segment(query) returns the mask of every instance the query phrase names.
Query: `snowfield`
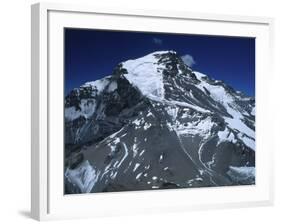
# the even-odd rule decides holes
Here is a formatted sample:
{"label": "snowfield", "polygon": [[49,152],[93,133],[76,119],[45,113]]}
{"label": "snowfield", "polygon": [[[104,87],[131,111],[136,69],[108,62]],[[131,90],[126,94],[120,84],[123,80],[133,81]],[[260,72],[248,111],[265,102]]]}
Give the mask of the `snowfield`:
{"label": "snowfield", "polygon": [[232,179],[238,182],[249,182],[249,181],[254,183],[255,177],[255,167],[231,167],[233,166],[229,167],[229,171],[227,173]]}

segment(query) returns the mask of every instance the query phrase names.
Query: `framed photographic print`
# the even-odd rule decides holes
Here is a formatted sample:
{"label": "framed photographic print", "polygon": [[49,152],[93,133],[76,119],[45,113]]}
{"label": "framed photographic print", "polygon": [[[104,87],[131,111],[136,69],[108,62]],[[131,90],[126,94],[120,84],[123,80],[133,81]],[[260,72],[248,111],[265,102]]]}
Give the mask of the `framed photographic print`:
{"label": "framed photographic print", "polygon": [[191,13],[116,9],[101,9],[79,6],[41,3],[32,5],[32,217],[41,220],[63,218],[88,217],[187,210],[194,209],[255,206],[271,204],[273,199],[272,182],[272,146],[270,132],[269,88],[271,81],[268,77],[271,68],[272,30],[272,18],[262,18]]}

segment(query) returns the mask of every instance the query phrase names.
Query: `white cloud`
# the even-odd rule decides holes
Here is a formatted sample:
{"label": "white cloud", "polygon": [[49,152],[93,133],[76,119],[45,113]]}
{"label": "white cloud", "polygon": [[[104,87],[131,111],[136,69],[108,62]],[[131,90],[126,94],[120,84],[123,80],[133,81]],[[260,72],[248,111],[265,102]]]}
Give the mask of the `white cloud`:
{"label": "white cloud", "polygon": [[181,57],[184,63],[190,67],[191,67],[195,64],[196,64],[195,60],[194,60],[193,56],[189,55],[190,54],[186,54]]}
{"label": "white cloud", "polygon": [[152,38],[153,43],[157,44],[158,45],[162,45],[163,41],[162,39],[158,38],[154,38],[156,37]]}

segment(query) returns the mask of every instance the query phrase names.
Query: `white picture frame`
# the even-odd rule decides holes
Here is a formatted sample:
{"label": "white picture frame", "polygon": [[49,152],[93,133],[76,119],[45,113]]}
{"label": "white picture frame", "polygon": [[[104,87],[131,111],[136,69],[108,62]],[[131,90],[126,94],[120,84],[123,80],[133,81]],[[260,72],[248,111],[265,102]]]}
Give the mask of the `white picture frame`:
{"label": "white picture frame", "polygon": [[[271,205],[273,201],[273,147],[269,130],[271,122],[269,100],[272,93],[270,89],[272,80],[267,77],[268,72],[273,74],[272,68],[273,30],[273,19],[269,18],[207,14],[186,12],[180,12],[115,9],[103,9],[90,6],[39,3],[32,6],[32,129],[32,164],[31,175],[32,179],[31,188],[31,214],[34,219],[41,220],[105,216],[162,212],[184,211],[192,209],[201,209]],[[256,152],[257,180],[255,186],[248,186],[173,190],[91,194],[63,196],[63,128],[63,39],[62,33],[64,27],[93,28],[163,32],[165,31],[183,33],[240,36],[256,37],[256,100],[257,104],[256,133]]]}

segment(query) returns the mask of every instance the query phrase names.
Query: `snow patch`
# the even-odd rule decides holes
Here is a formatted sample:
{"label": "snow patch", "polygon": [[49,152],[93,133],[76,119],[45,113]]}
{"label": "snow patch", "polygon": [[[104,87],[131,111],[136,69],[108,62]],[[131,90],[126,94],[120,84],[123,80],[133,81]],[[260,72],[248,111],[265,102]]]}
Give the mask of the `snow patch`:
{"label": "snow patch", "polygon": [[86,160],[76,168],[74,169],[69,169],[68,167],[65,173],[65,176],[68,178],[69,182],[76,186],[80,189],[82,193],[88,193],[91,191],[95,184],[98,180],[100,173],[100,171],[95,170],[90,164],[88,160]]}
{"label": "snow patch", "polygon": [[144,131],[145,130],[149,129],[152,125],[151,124],[146,122],[144,125],[143,129],[144,127]]}
{"label": "snow patch", "polygon": [[256,111],[255,107],[253,107],[251,113],[251,115],[255,116],[255,112],[256,114],[255,109]]}
{"label": "snow patch", "polygon": [[65,117],[66,119],[71,121],[76,119],[80,117],[81,116],[86,118],[87,119],[92,116],[95,111],[96,107],[96,101],[94,100],[88,100],[82,99],[80,105],[81,110],[76,110],[76,108],[74,106],[66,108],[65,109]]}
{"label": "snow patch", "polygon": [[133,157],[135,158],[138,152],[138,144],[136,143],[134,143],[132,147],[133,153]]}
{"label": "snow patch", "polygon": [[142,150],[139,155],[140,156],[142,156],[145,151],[146,150]]}
{"label": "snow patch", "polygon": [[143,126],[144,122],[145,122],[143,117],[139,119],[138,118],[133,121],[132,124],[135,124],[135,129],[140,129],[141,127],[142,124]]}
{"label": "snow patch", "polygon": [[110,83],[107,89],[107,92],[112,92],[117,89],[117,83],[118,82],[114,81]]}
{"label": "snow patch", "polygon": [[125,143],[122,142],[123,146],[125,151],[124,150],[124,155],[117,167],[118,169],[127,157],[128,155],[128,149]]}
{"label": "snow patch", "polygon": [[204,74],[196,71],[194,71],[194,73],[197,79],[202,80],[202,78],[204,78],[208,76]]}
{"label": "snow patch", "polygon": [[178,135],[185,135],[183,136],[192,135],[199,135],[205,138],[208,138],[210,135],[211,129],[214,124],[211,120],[211,117],[207,117],[206,119],[198,121],[188,122],[187,124],[183,124],[179,122],[176,122],[173,126],[172,124],[172,129],[176,131]]}
{"label": "snow patch", "polygon": [[151,116],[154,117],[154,116],[150,110],[147,115],[147,117]]}
{"label": "snow patch", "polygon": [[241,119],[243,119],[243,117],[240,113],[229,106],[227,108],[228,113],[232,115],[233,118],[225,117],[225,121],[228,123],[229,127],[245,134],[254,139],[255,139],[255,134],[254,130],[250,129]]}
{"label": "snow patch", "polygon": [[87,82],[83,85],[80,87],[87,87],[91,86],[92,88],[96,89],[98,94],[104,90],[107,85],[108,85],[110,81],[109,78],[111,76],[107,76],[103,78],[95,81]]}
{"label": "snow patch", "polygon": [[231,132],[226,128],[225,127],[224,131],[219,131],[218,134],[219,140],[217,144],[218,145],[223,142],[230,142],[235,143],[238,141],[235,138],[234,134]]}
{"label": "snow patch", "polygon": [[229,170],[227,173],[231,178],[233,180],[237,182],[245,182],[247,183],[251,182],[253,185],[255,182],[255,167],[245,167],[247,166],[241,167],[237,167],[231,166],[230,165]]}
{"label": "snow patch", "polygon": [[150,167],[150,165],[146,165],[148,166],[145,166],[145,170],[148,170]]}
{"label": "snow patch", "polygon": [[139,179],[142,175],[143,173],[142,172],[140,173],[136,176],[136,179]]}
{"label": "snow patch", "polygon": [[172,100],[168,101],[163,101],[168,104],[181,106],[190,108],[194,110],[198,111],[202,113],[210,113],[210,111],[195,105],[190,104],[186,102],[183,102]]}
{"label": "snow patch", "polygon": [[171,117],[173,120],[176,120],[179,108],[178,107],[174,107],[168,106],[167,108],[167,112]]}
{"label": "snow patch", "polygon": [[159,157],[159,163],[161,163],[162,162],[164,157],[163,152]]}
{"label": "snow patch", "polygon": [[136,163],[134,168],[133,171],[134,172],[137,170],[140,165],[140,163]]}
{"label": "snow patch", "polygon": [[246,136],[241,134],[240,132],[238,135],[239,139],[243,141],[245,145],[246,145],[253,150],[255,150],[255,141],[252,139]]}

